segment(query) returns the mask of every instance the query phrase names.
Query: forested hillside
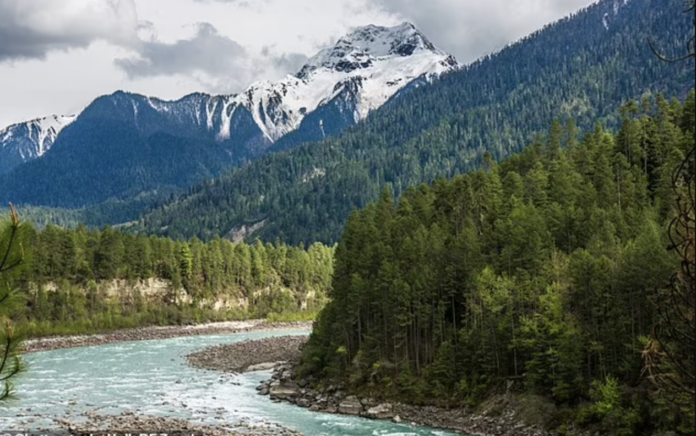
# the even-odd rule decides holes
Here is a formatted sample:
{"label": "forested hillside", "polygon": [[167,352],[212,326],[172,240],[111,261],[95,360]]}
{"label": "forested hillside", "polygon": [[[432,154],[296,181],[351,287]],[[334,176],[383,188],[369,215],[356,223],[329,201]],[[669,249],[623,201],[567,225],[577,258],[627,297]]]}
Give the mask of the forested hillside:
{"label": "forested hillside", "polygon": [[[620,110],[621,129],[614,135],[598,126],[577,140],[575,127],[554,122],[545,137],[499,165],[486,158],[483,170],[407,190],[396,204],[390,193],[383,193],[379,201],[351,214],[336,253],[336,263],[329,303],[320,315],[303,356],[303,372],[318,385],[340,385],[365,396],[412,402],[456,405],[477,404],[493,392],[518,391],[550,398],[559,409],[537,410],[552,428],[571,421],[604,434],[623,435],[656,434],[659,430],[694,435],[693,396],[680,405],[665,391],[656,391],[645,377],[641,353],[657,320],[654,303],[679,265],[675,253],[668,251],[667,224],[676,214],[677,204],[671,174],[694,147],[694,91],[683,104],[658,97],[655,102],[629,103]],[[679,364],[694,374],[694,353],[678,356]],[[693,159],[688,184],[681,183],[679,191],[694,193]]]}
{"label": "forested hillside", "polygon": [[282,244],[235,244],[218,238],[205,244],[196,238],[187,242],[155,237],[137,236],[108,228],[102,231],[89,230],[82,224],[75,230],[66,230],[50,225],[40,232],[33,232],[26,248],[28,265],[18,285],[27,296],[27,307],[15,316],[20,324],[28,328],[31,335],[55,333],[78,333],[154,324],[177,324],[229,319],[257,318],[317,311],[324,305],[333,268],[333,248],[317,243],[306,249]]}
{"label": "forested hillside", "polygon": [[692,26],[689,17],[679,13],[680,0],[620,2],[605,0],[547,27],[500,51],[453,73],[448,74],[431,86],[422,86],[377,110],[366,120],[337,138],[308,144],[286,152],[269,155],[221,178],[190,189],[188,194],[158,208],[140,219],[138,229],[178,237],[198,236],[204,240],[225,234],[243,225],[263,223],[254,235],[270,241],[277,237],[288,243],[337,240],[351,209],[364,207],[378,196],[385,185],[398,197],[410,186],[432,181],[440,176],[451,177],[480,167],[485,152],[497,160],[520,151],[555,118],[574,118],[580,128],[591,129],[596,120],[603,120],[609,128],[619,123],[614,111],[629,99],[659,92],[684,97],[693,84],[694,59],[678,64],[667,64],[658,60],[650,50],[646,41],[648,36],[667,57],[679,53]]}

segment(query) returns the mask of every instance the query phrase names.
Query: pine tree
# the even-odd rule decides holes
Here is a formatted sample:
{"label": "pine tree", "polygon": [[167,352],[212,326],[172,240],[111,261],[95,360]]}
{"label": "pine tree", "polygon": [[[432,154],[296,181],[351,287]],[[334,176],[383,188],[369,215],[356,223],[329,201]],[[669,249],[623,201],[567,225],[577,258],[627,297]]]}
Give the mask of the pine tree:
{"label": "pine tree", "polygon": [[10,205],[10,219],[0,224],[0,323],[3,323],[0,327],[0,401],[4,401],[13,395],[13,389],[12,382],[23,369],[23,365],[20,356],[20,352],[22,344],[22,339],[16,332],[10,317],[17,308],[17,295],[16,282],[27,267],[28,254],[25,250],[29,248],[27,239],[28,233],[28,225],[21,222],[15,209]]}

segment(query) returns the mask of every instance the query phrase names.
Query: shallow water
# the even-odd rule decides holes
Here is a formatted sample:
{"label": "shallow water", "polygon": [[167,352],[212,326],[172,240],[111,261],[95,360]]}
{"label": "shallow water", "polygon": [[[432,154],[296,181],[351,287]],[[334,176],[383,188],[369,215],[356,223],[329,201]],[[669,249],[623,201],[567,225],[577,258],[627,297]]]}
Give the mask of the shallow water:
{"label": "shallow water", "polygon": [[235,375],[197,369],[186,365],[185,356],[191,352],[207,346],[273,336],[306,334],[306,331],[276,331],[222,335],[196,336],[146,341],[125,342],[89,347],[44,351],[27,355],[28,371],[14,384],[19,398],[0,410],[0,430],[32,430],[56,427],[52,418],[68,418],[73,421],[81,421],[81,414],[90,410],[102,414],[117,414],[126,411],[143,414],[184,418],[196,423],[235,426],[241,424],[261,425],[265,423],[275,423],[301,432],[309,436],[399,436],[454,435],[445,431],[353,417],[312,412],[288,404],[271,402],[267,396],[258,396],[255,389],[259,382],[270,377],[270,370]]}

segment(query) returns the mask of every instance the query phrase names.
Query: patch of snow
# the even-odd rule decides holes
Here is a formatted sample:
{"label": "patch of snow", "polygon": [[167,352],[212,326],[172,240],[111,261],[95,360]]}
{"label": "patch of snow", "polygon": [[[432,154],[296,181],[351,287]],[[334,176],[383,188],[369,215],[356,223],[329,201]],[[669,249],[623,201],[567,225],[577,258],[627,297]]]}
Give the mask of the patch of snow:
{"label": "patch of snow", "polygon": [[35,141],[37,146],[36,153],[36,157],[43,155],[50,147],[62,129],[71,123],[76,119],[76,115],[64,116],[55,115],[35,120],[30,122],[31,127],[37,129],[37,135]]}
{"label": "patch of snow", "polygon": [[[212,130],[213,128],[213,117],[218,104],[219,99],[217,98],[213,98],[207,102],[206,107],[207,126],[208,130]],[[212,106],[211,108],[211,104],[212,102]]]}
{"label": "patch of snow", "polygon": [[[228,140],[231,135],[231,120],[239,105],[237,102],[232,99],[225,101],[222,107],[221,115],[220,130],[217,136],[218,140]],[[230,110],[230,106],[235,106]]]}
{"label": "patch of snow", "polygon": [[38,157],[42,155],[48,150],[64,127],[75,121],[76,115],[66,116],[53,115],[50,116],[8,126],[4,129],[0,130],[0,150],[13,150],[9,153],[15,153],[24,161]]}

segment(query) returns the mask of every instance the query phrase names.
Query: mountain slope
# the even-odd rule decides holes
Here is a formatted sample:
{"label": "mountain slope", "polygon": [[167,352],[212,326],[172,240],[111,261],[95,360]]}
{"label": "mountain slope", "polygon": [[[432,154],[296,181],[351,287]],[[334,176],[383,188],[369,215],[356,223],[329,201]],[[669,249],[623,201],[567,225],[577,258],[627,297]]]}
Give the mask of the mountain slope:
{"label": "mountain slope", "polygon": [[289,148],[311,137],[336,135],[365,117],[415,80],[428,82],[443,73],[459,67],[454,58],[436,48],[412,24],[405,23],[392,27],[364,26],[339,39],[335,46],[323,50],[309,60],[296,75],[289,75],[277,82],[259,81],[238,95],[215,96],[199,93],[189,95],[173,102],[120,91],[96,98],[57,139],[54,147],[39,160],[23,165],[0,180],[1,200],[36,205],[75,207],[98,203],[110,198],[136,195],[143,192],[170,187],[185,188],[195,182],[210,178],[225,170],[261,156],[289,132],[298,132],[272,149]]}
{"label": "mountain slope", "polygon": [[668,56],[679,54],[686,36],[692,31],[689,17],[679,13],[679,0],[664,2],[633,0],[627,3],[605,0],[543,29],[500,51],[458,71],[444,75],[432,85],[413,89],[371,114],[366,120],[335,138],[304,145],[284,153],[268,155],[213,182],[193,188],[190,193],[145,215],[139,225],[146,231],[182,237],[197,236],[204,238],[227,234],[242,225],[264,223],[250,238],[259,237],[269,240],[279,237],[288,243],[337,240],[347,216],[354,207],[362,207],[377,197],[383,186],[389,185],[398,196],[409,186],[431,181],[441,175],[449,177],[478,167],[486,150],[497,160],[520,151],[555,118],[574,117],[580,128],[591,129],[596,119],[615,124],[612,112],[629,99],[660,91],[670,96],[686,96],[693,85],[694,63],[669,64],[659,61],[646,44],[647,35]]}
{"label": "mountain slope", "polygon": [[13,124],[0,131],[0,175],[23,163],[41,156],[50,149],[61,130],[75,120],[76,116],[66,116],[55,115],[36,119],[26,122]]}

